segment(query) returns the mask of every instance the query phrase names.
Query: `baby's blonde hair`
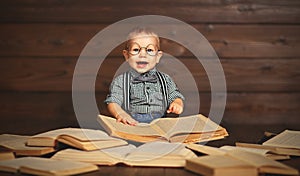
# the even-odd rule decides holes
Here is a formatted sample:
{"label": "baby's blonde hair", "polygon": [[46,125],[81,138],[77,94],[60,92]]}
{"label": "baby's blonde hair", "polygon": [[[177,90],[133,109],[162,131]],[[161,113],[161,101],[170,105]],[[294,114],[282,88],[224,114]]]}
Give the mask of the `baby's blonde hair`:
{"label": "baby's blonde hair", "polygon": [[134,29],[128,34],[126,43],[125,47],[127,50],[131,41],[132,40],[136,38],[138,38],[138,36],[144,37],[145,36],[151,36],[155,37],[155,38],[157,41],[157,47],[160,48],[160,43],[159,36],[149,28],[145,27],[138,27]]}

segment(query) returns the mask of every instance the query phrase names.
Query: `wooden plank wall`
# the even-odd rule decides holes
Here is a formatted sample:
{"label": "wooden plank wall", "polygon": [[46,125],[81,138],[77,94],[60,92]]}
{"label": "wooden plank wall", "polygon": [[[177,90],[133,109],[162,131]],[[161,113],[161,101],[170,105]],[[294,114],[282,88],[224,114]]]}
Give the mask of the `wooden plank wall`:
{"label": "wooden plank wall", "polygon": [[[1,132],[35,133],[55,128],[78,125],[74,112],[72,102],[72,76],[79,55],[90,39],[101,30],[114,22],[137,15],[163,15],[179,19],[193,26],[205,36],[214,48],[219,57],[223,67],[227,83],[227,103],[222,123],[235,124],[249,123],[256,124],[300,124],[300,0],[159,0],[129,1],[95,0],[2,0],[0,4],[0,104],[0,126]],[[171,42],[164,39],[165,51],[175,55],[192,73],[198,87],[198,92],[187,91],[191,95],[199,95],[201,103],[199,112],[207,115],[209,111],[211,93],[207,76],[193,55],[185,48],[176,44],[167,45]],[[100,111],[107,113],[102,102],[107,94],[109,84],[116,70],[122,64],[123,60],[116,48],[112,53],[110,58],[105,61],[98,76],[99,80],[96,85],[96,97]],[[174,76],[180,76],[180,72],[176,72]],[[187,108],[193,104],[189,102]]]}

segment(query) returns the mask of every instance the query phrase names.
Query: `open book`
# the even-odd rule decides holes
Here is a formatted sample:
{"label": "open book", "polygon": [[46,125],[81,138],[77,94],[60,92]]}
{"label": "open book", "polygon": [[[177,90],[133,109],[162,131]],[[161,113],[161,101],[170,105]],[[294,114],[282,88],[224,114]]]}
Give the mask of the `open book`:
{"label": "open book", "polygon": [[280,147],[285,148],[298,149],[298,150],[300,154],[300,131],[284,130],[286,131],[284,131],[270,139],[264,142],[263,145],[267,146]]}
{"label": "open book", "polygon": [[226,145],[219,148],[224,151],[239,150],[246,151],[262,155],[273,160],[283,160],[290,159],[290,157],[289,155],[279,154],[273,153],[271,150],[259,148],[244,147],[236,146],[232,146]]}
{"label": "open book", "polygon": [[32,146],[56,146],[56,142],[58,141],[76,148],[84,150],[94,150],[111,147],[125,145],[128,143],[124,140],[115,138],[109,136],[104,132],[100,130],[87,129],[73,128],[62,128],[64,129],[59,129],[50,131],[43,133],[30,137],[27,141],[27,145]]}
{"label": "open book", "polygon": [[183,144],[179,143],[171,143],[156,141],[158,142],[152,142],[146,143],[138,147],[131,144],[130,145],[111,148],[99,150],[91,151],[85,151],[73,149],[67,149],[57,152],[52,158],[56,159],[67,160],[79,161],[91,163],[99,165],[114,165],[120,163],[132,166],[145,166],[168,167],[184,167],[186,159],[197,157],[192,151],[186,148]]}
{"label": "open book", "polygon": [[192,142],[200,142],[221,139],[228,135],[226,129],[220,126],[206,117],[200,114],[195,115],[177,118],[162,118],[156,119],[149,124],[141,123],[135,126],[126,125],[122,123],[116,122],[116,119],[107,116],[101,115],[98,116],[98,121],[108,133],[112,136],[118,137],[135,141],[142,142],[147,142],[151,141],[162,140],[172,142],[183,142],[187,143]]}
{"label": "open book", "polygon": [[14,152],[15,155],[19,156],[38,156],[50,153],[55,151],[53,147],[30,147],[26,145],[26,143],[30,136],[17,135],[9,134],[1,134],[0,137],[0,146],[3,148],[0,150],[6,150]]}
{"label": "open book", "polygon": [[300,156],[300,131],[299,131],[286,130],[281,133],[264,142],[261,146],[261,144],[257,144],[243,143],[237,142],[236,145],[241,147],[245,147],[258,148],[270,150],[272,153],[281,154],[291,155],[296,156]]}
{"label": "open book", "polygon": [[19,158],[11,160],[1,161],[0,162],[0,170],[3,171],[15,173],[19,172],[27,174],[46,176],[67,175],[72,175],[89,172],[98,170],[97,166],[89,163],[85,163],[72,161],[57,160],[45,158],[31,157],[22,157],[24,158]]}
{"label": "open book", "polygon": [[243,147],[235,146],[224,145],[224,146],[218,148],[204,145],[196,144],[190,143],[192,144],[187,144],[186,147],[194,151],[199,152],[203,154],[210,155],[225,155],[226,153],[227,152],[231,150],[239,150],[246,151],[254,153],[259,154],[268,158],[275,160],[279,160],[290,159],[289,155],[285,155],[275,154],[270,151],[270,150],[258,148]]}
{"label": "open book", "polygon": [[216,176],[221,175],[247,175],[251,176],[251,175],[255,176],[259,173],[277,174],[286,175],[297,175],[299,174],[298,170],[281,163],[265,157],[261,155],[250,152],[239,150],[233,150],[226,152],[226,155],[211,155],[192,159],[188,159],[186,163],[186,169],[202,174],[207,175],[212,175]]}

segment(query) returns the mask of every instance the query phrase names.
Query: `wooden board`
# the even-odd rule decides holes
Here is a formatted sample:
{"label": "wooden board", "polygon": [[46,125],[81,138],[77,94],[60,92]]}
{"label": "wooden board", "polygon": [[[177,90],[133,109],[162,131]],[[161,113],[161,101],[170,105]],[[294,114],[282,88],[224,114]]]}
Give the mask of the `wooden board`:
{"label": "wooden board", "polygon": [[180,0],[163,0],[161,1],[149,0],[138,2],[100,0],[102,1],[92,0],[87,3],[83,0],[70,1],[66,0],[49,0],[45,1],[33,0],[29,1],[17,0],[14,1],[6,0],[1,1],[1,2],[1,21],[6,22],[69,22],[92,23],[110,23],[134,16],[141,15],[163,15],[168,16],[192,23],[272,23],[293,23],[299,20],[299,2],[296,0],[276,0],[272,1],[266,0],[244,1],[243,0],[233,1],[225,1],[219,0],[215,1],[197,0],[182,1]]}
{"label": "wooden board", "polygon": [[[224,72],[228,92],[289,92],[300,91],[300,59],[221,59],[220,62]],[[12,58],[2,58],[0,68],[0,90],[5,91],[36,91],[40,92],[55,91],[72,91],[72,82],[75,66],[77,61],[76,58],[23,58],[16,57]],[[215,74],[223,72],[213,68],[209,70],[209,74],[213,75],[213,78],[208,79],[208,74],[198,59],[194,58],[184,58],[176,60],[176,64],[173,58],[163,58],[158,68],[170,75],[184,92],[203,91],[207,92],[211,90],[210,82],[219,77]],[[106,58],[102,64],[98,72],[91,67],[98,63],[95,59],[85,59],[86,65],[78,71],[78,76],[83,78],[78,90],[87,90],[87,85],[90,80],[95,78],[96,74],[98,73],[95,88],[96,91],[108,91],[109,86],[115,74],[119,73],[118,69],[125,60],[122,58]],[[210,63],[209,59],[205,59],[206,62]]]}
{"label": "wooden board", "polygon": [[[276,58],[285,57],[300,57],[300,48],[300,26],[296,25],[231,25],[227,24],[221,25],[212,25],[192,24],[208,41],[208,45],[211,45],[219,57],[236,58],[259,58],[272,57]],[[0,24],[0,31],[1,35],[0,50],[1,56],[52,56],[58,56],[69,57],[67,56],[79,57],[82,51],[91,39],[107,25],[95,24]],[[189,49],[173,41],[162,39],[161,49],[172,56],[189,57],[193,56]],[[173,26],[169,24],[162,24],[161,30],[167,28],[172,30],[166,33],[170,38],[187,34],[182,26]],[[125,46],[120,43],[110,54],[110,56],[120,56]],[[100,48],[93,50],[96,53],[89,54],[95,57],[105,57],[108,53],[104,53]],[[95,41],[90,43],[90,48],[98,48],[101,41]],[[201,42],[200,40],[192,45],[194,46]],[[111,33],[112,37],[118,35]],[[201,49],[200,43],[198,48]]]}

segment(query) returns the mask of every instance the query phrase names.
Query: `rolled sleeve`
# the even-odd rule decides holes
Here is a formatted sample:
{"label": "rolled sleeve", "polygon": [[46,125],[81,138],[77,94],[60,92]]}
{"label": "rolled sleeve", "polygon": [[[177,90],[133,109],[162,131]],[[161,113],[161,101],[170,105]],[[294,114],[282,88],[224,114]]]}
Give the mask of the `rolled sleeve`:
{"label": "rolled sleeve", "polygon": [[120,75],[114,79],[110,86],[109,94],[107,96],[106,100],[104,102],[108,104],[111,103],[116,103],[120,105],[121,107],[123,103],[123,77],[124,76]]}
{"label": "rolled sleeve", "polygon": [[166,79],[167,83],[168,91],[169,94],[168,99],[169,104],[175,100],[176,98],[180,98],[184,101],[185,99],[181,92],[179,90],[177,86],[170,76],[166,75]]}

